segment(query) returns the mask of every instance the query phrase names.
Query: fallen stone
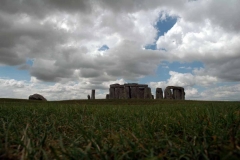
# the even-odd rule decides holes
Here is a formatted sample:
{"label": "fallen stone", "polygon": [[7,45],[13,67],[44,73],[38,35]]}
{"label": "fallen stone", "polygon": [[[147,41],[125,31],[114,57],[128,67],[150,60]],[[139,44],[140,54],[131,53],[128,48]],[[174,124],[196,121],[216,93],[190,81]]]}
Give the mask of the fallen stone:
{"label": "fallen stone", "polygon": [[37,100],[46,101],[48,100],[41,95],[39,94],[34,94],[29,96],[29,100]]}

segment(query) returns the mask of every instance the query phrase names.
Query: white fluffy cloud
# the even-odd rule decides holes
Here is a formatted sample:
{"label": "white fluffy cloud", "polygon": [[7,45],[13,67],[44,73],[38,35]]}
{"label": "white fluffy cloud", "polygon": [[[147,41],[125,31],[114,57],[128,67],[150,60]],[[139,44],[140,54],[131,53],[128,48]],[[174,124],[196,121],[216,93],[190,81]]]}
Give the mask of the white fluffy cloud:
{"label": "white fluffy cloud", "polygon": [[218,78],[216,77],[211,76],[207,75],[198,75],[190,73],[180,73],[172,71],[169,72],[170,77],[167,81],[153,82],[150,83],[150,86],[155,88],[160,87],[160,88],[164,88],[168,86],[177,86],[188,87],[192,87],[197,85],[200,86],[207,87],[211,85],[215,84],[218,82]]}
{"label": "white fluffy cloud", "polygon": [[[228,100],[239,101],[240,88],[240,84],[234,84],[218,86],[219,81],[217,77],[215,77],[207,75],[201,75],[201,71],[200,70],[196,70],[192,72],[194,73],[180,73],[171,71],[169,72],[170,76],[170,78],[166,81],[154,82],[150,82],[150,87],[151,87],[153,92],[154,92],[156,88],[162,88],[163,90],[168,86],[181,86],[185,88],[185,93],[186,99],[201,100]],[[204,90],[199,91],[198,87],[205,88]]]}
{"label": "white fluffy cloud", "polygon": [[99,99],[105,98],[107,93],[109,93],[108,89],[110,84],[117,83],[118,83],[122,84],[126,82],[122,79],[121,79],[114,81],[110,81],[97,84],[94,84],[90,83],[88,79],[83,79],[79,82],[70,81],[65,83],[46,84],[36,79],[36,77],[31,77],[31,81],[30,82],[24,81],[19,81],[12,79],[4,79],[0,78],[0,88],[1,90],[0,97],[5,98],[17,98],[28,99],[28,97],[32,94],[37,93],[41,94],[48,100],[59,100],[80,99],[87,99],[87,95],[91,95],[91,91],[92,89],[96,89],[96,98]]}
{"label": "white fluffy cloud", "polygon": [[240,39],[240,22],[237,17],[240,13],[238,9],[240,6],[240,1],[234,0],[228,1],[201,0],[188,3],[188,7],[178,13],[180,17],[174,27],[163,36],[159,37],[157,44],[157,48],[165,48],[173,58],[182,61],[192,61],[196,60],[205,63],[205,74],[218,77],[222,79],[233,81],[240,81],[240,72],[238,68],[240,67],[240,45],[239,47]]}

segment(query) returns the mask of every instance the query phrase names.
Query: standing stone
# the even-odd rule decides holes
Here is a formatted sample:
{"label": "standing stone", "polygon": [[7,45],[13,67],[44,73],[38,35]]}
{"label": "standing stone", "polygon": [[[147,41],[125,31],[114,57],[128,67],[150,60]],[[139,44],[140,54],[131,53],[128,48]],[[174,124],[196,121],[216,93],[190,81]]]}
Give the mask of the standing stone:
{"label": "standing stone", "polygon": [[156,88],[156,99],[163,99],[163,93],[162,88]]}
{"label": "standing stone", "polygon": [[173,89],[173,99],[178,99],[178,95],[179,91],[178,89]]}
{"label": "standing stone", "polygon": [[182,89],[178,89],[175,96],[176,96],[176,99],[181,100],[182,98]]}
{"label": "standing stone", "polygon": [[152,96],[151,89],[152,88],[148,87],[148,99],[152,99]]}
{"label": "standing stone", "polygon": [[115,90],[115,95],[114,99],[119,99],[119,87],[116,87]]}
{"label": "standing stone", "polygon": [[166,87],[166,89],[164,91],[164,99],[173,99],[172,91],[171,91],[170,87]]}
{"label": "standing stone", "polygon": [[138,99],[144,99],[144,89],[146,88],[140,87],[138,89],[138,97],[137,95]]}
{"label": "standing stone", "polygon": [[110,99],[114,99],[115,95],[114,97],[115,93],[115,88],[114,87],[110,87],[109,91],[110,93],[109,97]]}
{"label": "standing stone", "polygon": [[106,94],[106,99],[109,99],[109,94]]}
{"label": "standing stone", "polygon": [[95,90],[92,90],[91,99],[95,99]]}
{"label": "standing stone", "polygon": [[130,89],[131,93],[131,99],[137,99],[138,91],[138,87],[134,86],[133,85]]}
{"label": "standing stone", "polygon": [[148,87],[144,87],[144,99],[147,99],[148,95]]}
{"label": "standing stone", "polygon": [[152,99],[151,88],[147,87],[145,89],[144,95],[144,99]]}
{"label": "standing stone", "polygon": [[87,96],[88,100],[90,100],[90,95]]}
{"label": "standing stone", "polygon": [[125,95],[124,97],[124,87],[122,86],[120,87],[119,88],[119,99],[124,99]]}
{"label": "standing stone", "polygon": [[124,86],[125,96],[126,99],[130,99],[131,98],[130,87],[128,86]]}
{"label": "standing stone", "polygon": [[151,95],[152,99],[154,99],[154,95]]}

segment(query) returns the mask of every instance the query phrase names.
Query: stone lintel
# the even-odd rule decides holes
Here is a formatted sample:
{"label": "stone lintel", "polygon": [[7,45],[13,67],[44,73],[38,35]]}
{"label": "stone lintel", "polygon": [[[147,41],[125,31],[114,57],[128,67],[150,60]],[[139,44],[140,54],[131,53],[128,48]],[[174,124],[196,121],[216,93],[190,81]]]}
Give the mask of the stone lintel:
{"label": "stone lintel", "polygon": [[124,86],[129,87],[144,87],[142,88],[147,87],[149,86],[147,85],[134,83],[127,83],[129,84],[124,84]]}
{"label": "stone lintel", "polygon": [[124,84],[124,86],[129,87],[134,86],[138,86],[138,84],[136,83],[128,83]]}
{"label": "stone lintel", "polygon": [[124,85],[115,85],[117,86],[112,86],[112,88],[124,88]]}
{"label": "stone lintel", "polygon": [[111,83],[110,88],[113,87],[119,86],[121,84],[119,84],[115,83],[117,84],[112,84]]}
{"label": "stone lintel", "polygon": [[175,86],[168,86],[165,88],[172,89],[180,89],[178,90],[185,89],[183,87]]}

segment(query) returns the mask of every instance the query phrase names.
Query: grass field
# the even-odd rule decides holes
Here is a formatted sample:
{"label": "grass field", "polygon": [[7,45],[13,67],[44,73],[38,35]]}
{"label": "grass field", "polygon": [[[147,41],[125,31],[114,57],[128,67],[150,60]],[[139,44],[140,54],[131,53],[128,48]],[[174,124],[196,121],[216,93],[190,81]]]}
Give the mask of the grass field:
{"label": "grass field", "polygon": [[221,102],[187,101],[147,100],[88,100],[52,102],[39,102],[24,100],[0,99],[0,159],[146,159],[150,160],[161,159],[240,159],[240,102]]}

